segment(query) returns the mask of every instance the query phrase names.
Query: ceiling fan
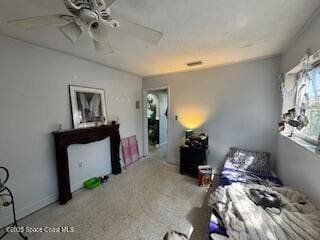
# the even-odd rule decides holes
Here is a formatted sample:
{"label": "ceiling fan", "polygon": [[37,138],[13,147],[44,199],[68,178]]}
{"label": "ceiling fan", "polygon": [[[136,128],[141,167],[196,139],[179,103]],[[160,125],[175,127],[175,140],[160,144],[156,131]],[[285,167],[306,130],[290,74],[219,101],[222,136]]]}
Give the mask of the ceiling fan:
{"label": "ceiling fan", "polygon": [[53,15],[42,16],[13,20],[9,20],[8,23],[24,29],[30,30],[53,25],[58,27],[58,28],[71,42],[76,43],[83,31],[88,31],[88,32],[94,43],[96,51],[101,53],[108,54],[113,52],[112,48],[107,38],[110,32],[115,31],[119,31],[148,43],[156,45],[162,37],[163,33],[152,29],[129,21],[121,18],[115,18],[111,16],[110,6],[117,0],[63,0],[65,6],[72,15],[59,14]]}

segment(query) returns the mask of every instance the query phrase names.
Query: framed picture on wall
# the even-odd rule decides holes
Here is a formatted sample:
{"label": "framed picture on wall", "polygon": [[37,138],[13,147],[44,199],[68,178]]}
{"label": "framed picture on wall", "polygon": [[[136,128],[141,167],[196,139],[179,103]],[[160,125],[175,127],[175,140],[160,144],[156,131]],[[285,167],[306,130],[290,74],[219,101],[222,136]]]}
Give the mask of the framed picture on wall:
{"label": "framed picture on wall", "polygon": [[105,91],[102,89],[100,89],[85,87],[70,85],[69,88],[70,93],[71,111],[72,109],[73,127],[76,128],[83,128],[96,126],[104,124],[107,122],[106,106],[105,95]]}

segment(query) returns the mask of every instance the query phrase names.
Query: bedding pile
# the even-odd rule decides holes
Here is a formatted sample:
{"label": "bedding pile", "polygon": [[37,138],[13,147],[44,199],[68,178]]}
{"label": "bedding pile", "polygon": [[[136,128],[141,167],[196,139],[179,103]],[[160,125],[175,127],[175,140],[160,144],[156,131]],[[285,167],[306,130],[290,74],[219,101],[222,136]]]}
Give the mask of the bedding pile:
{"label": "bedding pile", "polygon": [[287,187],[283,187],[281,180],[271,171],[270,153],[245,150],[238,148],[231,148],[225,158],[225,163],[223,167],[218,185],[218,189],[212,194],[209,200],[209,205],[213,207],[213,211],[209,222],[208,231],[210,240],[218,240],[217,236],[226,237],[233,240],[301,240],[320,240],[320,212],[304,195]]}
{"label": "bedding pile", "polygon": [[[320,240],[320,212],[309,200],[306,196],[287,187],[279,187],[255,184],[232,183],[231,185],[221,186],[212,194],[209,201],[209,205],[216,209],[221,217],[229,239],[240,240],[254,240],[258,239],[263,240],[284,240],[288,239],[301,240],[311,239]],[[281,199],[281,209],[273,208],[268,208],[264,209],[260,206],[256,205],[250,198],[250,189],[258,189],[273,194],[277,194]]]}

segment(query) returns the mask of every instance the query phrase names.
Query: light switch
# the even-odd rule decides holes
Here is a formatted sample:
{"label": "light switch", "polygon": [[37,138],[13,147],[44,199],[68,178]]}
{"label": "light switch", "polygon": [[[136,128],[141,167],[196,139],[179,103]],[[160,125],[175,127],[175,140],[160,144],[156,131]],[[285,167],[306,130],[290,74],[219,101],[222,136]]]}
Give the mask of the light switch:
{"label": "light switch", "polygon": [[140,101],[136,101],[136,109],[140,109]]}

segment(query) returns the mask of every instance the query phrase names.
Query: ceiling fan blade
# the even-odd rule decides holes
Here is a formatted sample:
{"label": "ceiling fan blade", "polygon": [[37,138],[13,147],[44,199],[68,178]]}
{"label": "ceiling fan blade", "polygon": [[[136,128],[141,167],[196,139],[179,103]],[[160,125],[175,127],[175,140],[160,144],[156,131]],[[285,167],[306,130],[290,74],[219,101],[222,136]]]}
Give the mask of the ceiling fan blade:
{"label": "ceiling fan blade", "polygon": [[109,54],[113,53],[113,50],[111,46],[107,40],[99,41],[93,40],[96,51],[103,54]]}
{"label": "ceiling fan blade", "polygon": [[133,37],[149,43],[155,45],[158,43],[163,36],[163,33],[162,33],[158,31],[136,23],[131,22],[122,18],[115,18],[119,23],[119,27],[115,28],[115,30],[118,30]]}
{"label": "ceiling fan blade", "polygon": [[116,0],[104,0],[107,8],[111,6]]}
{"label": "ceiling fan blade", "polygon": [[107,39],[108,35],[108,30],[106,26],[103,22],[104,21],[95,21],[90,24],[89,27],[88,31],[90,36],[93,40],[99,41],[103,41],[103,40]]}
{"label": "ceiling fan blade", "polygon": [[7,23],[11,24],[17,27],[29,30],[40,28],[53,25],[59,25],[68,24],[73,18],[73,16],[65,15],[57,14],[59,15],[51,15],[34,17],[21,19],[11,20],[7,21]]}
{"label": "ceiling fan blade", "polygon": [[58,28],[71,42],[76,43],[83,31],[81,27],[79,26],[74,22],[71,22],[66,25],[58,27]]}
{"label": "ceiling fan blade", "polygon": [[98,21],[90,23],[88,31],[90,33],[89,34],[93,40],[96,51],[103,54],[109,54],[113,53],[113,50],[107,39],[108,35],[108,30],[106,26],[103,21]]}

